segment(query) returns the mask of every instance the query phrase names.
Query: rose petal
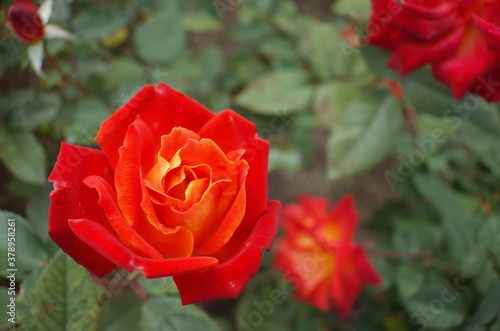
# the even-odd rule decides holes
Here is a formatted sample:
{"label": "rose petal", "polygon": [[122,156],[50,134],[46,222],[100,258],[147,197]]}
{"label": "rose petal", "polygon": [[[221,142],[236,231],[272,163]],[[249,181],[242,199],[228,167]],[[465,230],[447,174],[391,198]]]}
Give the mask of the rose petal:
{"label": "rose petal", "polygon": [[348,317],[352,309],[352,307],[357,297],[361,291],[361,283],[357,277],[350,277],[343,274],[339,274],[338,276],[333,278],[332,281],[331,292],[334,305],[338,312],[341,317],[346,318]]}
{"label": "rose petal", "polygon": [[374,268],[368,258],[363,247],[358,245],[352,252],[358,274],[361,278],[363,282],[370,284],[376,285],[380,285],[382,282],[382,280],[378,273]]}
{"label": "rose petal", "polygon": [[217,258],[206,256],[197,256],[199,257],[175,258],[159,260],[154,260],[142,258],[135,258],[133,262],[134,266],[141,270],[146,278],[154,278],[174,276],[187,273],[196,272],[202,272],[215,266],[218,262]]}
{"label": "rose petal", "polygon": [[[400,29],[409,35],[421,41],[429,41],[440,38],[453,31],[465,23],[465,21],[462,17],[459,12],[455,11],[438,18],[434,18],[424,15],[417,16],[411,10],[405,9],[403,12],[391,19],[390,24],[391,28],[396,28]],[[451,10],[456,10],[456,4],[454,8],[450,6]]]}
{"label": "rose petal", "polygon": [[221,249],[231,238],[237,228],[240,224],[245,214],[246,202],[246,195],[245,186],[243,185],[237,195],[230,209],[228,210],[220,224],[216,227],[215,232],[199,246],[195,248],[196,252],[201,255],[210,255],[215,253]]}
{"label": "rose petal", "polygon": [[99,277],[102,277],[117,267],[78,238],[70,228],[68,223],[68,219],[89,218],[103,224],[107,223],[106,217],[97,202],[98,198],[96,191],[86,186],[83,182],[84,178],[93,175],[100,176],[112,184],[113,180],[111,168],[101,151],[62,143],[60,152],[54,168],[48,180],[54,183],[54,190],[50,196],[51,205],[49,209],[48,231],[51,238],[60,248],[77,262]]}
{"label": "rose petal", "polygon": [[254,222],[264,213],[267,207],[267,178],[269,142],[258,137],[255,125],[236,113],[230,110],[225,110],[217,115],[203,126],[198,132],[201,138],[208,138],[214,141],[221,149],[226,154],[233,151],[244,149],[246,153],[241,157],[248,162],[249,169],[246,181],[247,182],[246,189],[247,198],[246,214],[240,226],[242,232],[249,234],[254,225]]}
{"label": "rose petal", "polygon": [[142,194],[143,165],[148,171],[148,167],[152,167],[155,151],[150,149],[153,143],[152,134],[144,121],[137,120],[130,125],[125,138],[123,146],[119,149],[120,158],[116,166],[115,181],[115,186],[117,194],[117,202],[124,217],[134,230],[140,222],[146,221],[143,209],[141,208]]}
{"label": "rose petal", "polygon": [[308,215],[314,219],[323,218],[322,216],[324,215],[329,203],[328,199],[324,198],[316,197],[303,194],[298,196],[299,205],[304,208]]}
{"label": "rose petal", "polygon": [[482,35],[485,41],[487,46],[489,49],[499,51],[500,49],[500,26],[494,24],[474,14],[473,13],[472,18],[474,23],[478,28]]}
{"label": "rose petal", "polygon": [[192,230],[186,226],[186,222],[181,218],[165,218],[161,212],[161,208],[155,208],[156,206],[152,201],[145,181],[140,181],[141,200],[140,205],[147,219],[137,224],[137,231],[142,236],[165,257],[171,258],[186,257],[192,255],[195,239]]}
{"label": "rose petal", "polygon": [[161,149],[158,154],[165,159],[170,160],[181,148],[185,146],[188,141],[191,140],[199,141],[200,137],[196,132],[191,131],[184,128],[176,127],[167,135],[161,137]]}
{"label": "rose petal", "polygon": [[44,26],[40,16],[38,13],[38,9],[34,3],[30,0],[16,0],[13,5],[9,8],[8,17],[9,22],[13,29],[16,36],[22,41],[26,43],[33,43],[38,41],[44,37]]}
{"label": "rose petal", "polygon": [[140,236],[137,233],[123,217],[116,203],[116,194],[113,189],[102,177],[94,176],[85,177],[84,183],[91,188],[95,188],[99,195],[98,203],[106,213],[107,220],[110,224],[122,242],[140,256],[146,256],[155,259],[161,259],[164,257]]}
{"label": "rose petal", "polygon": [[358,218],[355,206],[353,197],[348,194],[342,197],[333,207],[329,214],[329,218],[334,220],[340,224],[341,239],[344,241],[351,241],[354,237],[357,227],[357,222]]}
{"label": "rose petal", "polygon": [[[488,72],[483,75],[478,76],[474,82],[471,86],[469,90],[474,93],[481,96],[487,100],[492,102],[496,102],[500,101],[500,66],[490,68]],[[500,63],[500,54],[497,58],[497,63]]]}
{"label": "rose petal", "polygon": [[205,272],[187,274],[174,276],[174,280],[179,290],[183,305],[204,301],[226,298],[236,298],[243,288],[258,270],[261,262],[262,254],[261,248],[270,249],[278,228],[280,203],[276,201],[269,201],[268,210],[257,222],[247,241],[238,249],[226,252],[227,255],[234,254],[223,261],[215,267]]}
{"label": "rose petal", "polygon": [[[486,45],[478,30],[469,30],[464,39],[460,47],[453,56],[434,65],[433,70],[434,76],[451,88],[455,98],[459,99],[469,90],[480,76],[487,74],[488,70],[497,64],[497,59],[494,53],[489,50]],[[476,60],[481,58],[481,61]]]}
{"label": "rose petal", "polygon": [[159,83],[157,87],[149,85],[143,88],[129,101],[103,123],[95,139],[112,165],[113,169],[116,167],[119,157],[118,150],[123,144],[129,125],[138,118],[141,118],[151,130],[154,137],[159,143],[161,136],[169,134],[173,128],[179,126],[196,132],[210,119],[216,115],[189,97],[176,91],[163,83]]}
{"label": "rose petal", "polygon": [[323,311],[327,311],[329,307],[328,298],[328,290],[330,286],[330,280],[335,266],[332,254],[327,256],[325,251],[320,255],[315,253],[315,248],[320,248],[315,246],[305,249],[295,246],[295,242],[286,239],[279,242],[275,258],[275,264],[283,273],[289,272],[287,279],[293,281],[294,277],[302,280],[297,285],[295,289],[295,297],[303,301],[311,303]]}
{"label": "rose petal", "polygon": [[103,256],[117,266],[131,272],[133,271],[133,267],[131,264],[133,258],[135,254],[119,241],[116,236],[103,226],[89,219],[72,219],[68,222],[71,229],[76,236]]}
{"label": "rose petal", "polygon": [[440,61],[449,57],[454,53],[461,43],[463,36],[463,29],[457,29],[452,33],[448,34],[442,38],[433,41],[423,42],[401,42],[389,61],[388,66],[398,71],[401,75],[405,75],[410,72],[426,64]]}
{"label": "rose petal", "polygon": [[144,275],[148,278],[154,278],[172,276],[179,274],[202,271],[216,264],[218,259],[211,257],[200,257],[173,259],[164,259],[160,260],[143,258],[136,255],[124,245],[112,234],[105,228],[99,224],[87,219],[80,219],[78,220],[70,220],[69,225],[76,235],[90,246],[102,253],[106,258],[113,262],[118,266],[130,272],[132,272],[135,267],[141,270]]}

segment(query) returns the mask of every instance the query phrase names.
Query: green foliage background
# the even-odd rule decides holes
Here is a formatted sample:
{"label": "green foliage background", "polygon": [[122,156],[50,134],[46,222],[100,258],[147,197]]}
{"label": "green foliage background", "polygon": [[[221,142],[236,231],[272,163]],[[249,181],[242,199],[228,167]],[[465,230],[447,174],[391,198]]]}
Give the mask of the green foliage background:
{"label": "green foliage background", "polygon": [[[370,1],[338,1],[220,0],[197,2],[176,0],[74,1],[56,0],[53,21],[78,36],[74,43],[53,39],[45,44],[44,79],[37,78],[30,69],[26,47],[3,28],[0,37],[0,210],[0,246],[2,283],[6,288],[6,219],[13,216],[17,221],[18,314],[16,327],[1,317],[0,328],[35,330],[255,330],[500,330],[500,155],[498,149],[500,137],[499,106],[469,94],[459,101],[424,68],[404,78],[385,67],[389,54],[351,39],[365,37],[364,27],[370,13]],[[271,254],[266,254],[261,270],[237,300],[224,300],[182,307],[172,280],[131,280],[120,271],[98,285],[88,273],[59,251],[47,236],[48,195],[52,186],[46,182],[62,142],[97,147],[93,139],[101,122],[145,85],[165,82],[217,112],[231,108],[257,124],[261,136],[272,143],[270,158],[270,196],[285,202],[301,192],[334,197],[354,190],[363,223],[360,236],[385,282],[379,288],[367,288],[359,298],[349,320],[342,320],[332,311],[326,314],[293,299],[291,286],[271,267]],[[388,86],[392,80],[401,84],[405,95],[399,99]],[[3,2],[0,23],[4,26],[9,3]],[[7,289],[2,287],[0,298],[2,308],[8,302]],[[358,28],[354,37],[347,26]],[[283,184],[285,178],[294,183]]]}

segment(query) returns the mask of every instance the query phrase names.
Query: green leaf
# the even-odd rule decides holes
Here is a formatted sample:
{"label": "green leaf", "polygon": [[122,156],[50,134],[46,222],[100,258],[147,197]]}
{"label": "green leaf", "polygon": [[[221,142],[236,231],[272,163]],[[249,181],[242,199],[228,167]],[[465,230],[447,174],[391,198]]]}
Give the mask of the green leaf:
{"label": "green leaf", "polygon": [[341,0],[334,3],[333,8],[336,13],[358,19],[365,19],[369,17],[371,8],[370,3],[364,0]]}
{"label": "green leaf", "polygon": [[469,216],[467,209],[455,193],[441,180],[432,176],[419,174],[415,174],[413,179],[417,188],[426,199],[442,214],[442,223],[444,236],[447,240],[453,254],[455,258],[460,259],[468,252],[472,251],[474,247],[474,225]]}
{"label": "green leaf", "polygon": [[302,163],[302,158],[301,153],[297,149],[291,148],[281,148],[274,146],[270,148],[269,157],[269,171],[277,169],[284,169],[290,171],[296,171],[301,169]]}
{"label": "green leaf", "polygon": [[303,34],[300,41],[300,48],[306,60],[310,61],[314,73],[319,77],[324,80],[328,79],[334,76],[344,75],[348,72],[347,59],[341,50],[342,38],[338,30],[331,24],[313,20],[308,20],[304,22],[305,25]]}
{"label": "green leaf", "polygon": [[202,33],[213,32],[218,31],[221,27],[221,21],[217,19],[205,12],[191,12],[183,16],[182,21],[182,25],[184,29],[191,32],[198,33]]}
{"label": "green leaf", "polygon": [[422,69],[406,76],[403,80],[403,86],[406,96],[417,111],[434,115],[443,119],[446,124],[451,124],[455,130],[457,126],[456,111],[460,104],[460,101],[455,100],[448,88],[436,80],[429,69]]}
{"label": "green leaf", "polygon": [[133,60],[125,58],[119,58],[109,63],[109,71],[106,77],[111,86],[119,86],[123,84],[134,86],[142,85],[145,73],[143,67],[137,62]]}
{"label": "green leaf", "polygon": [[486,324],[492,321],[496,316],[500,314],[500,284],[496,283],[489,289],[486,295],[482,300],[476,312],[475,317],[480,322],[483,324]]}
{"label": "green leaf", "polygon": [[31,197],[31,199],[28,203],[26,211],[28,219],[33,228],[40,238],[45,242],[52,242],[48,235],[48,210],[50,206],[49,196],[53,188],[53,183],[47,183],[43,188],[39,190],[37,194]]}
{"label": "green leaf", "polygon": [[172,278],[171,277],[151,279],[147,279],[141,276],[139,279],[139,283],[145,292],[149,297],[156,297],[168,295],[178,295],[179,293],[177,288]]}
{"label": "green leaf", "polygon": [[[81,266],[77,264],[68,256],[60,250],[38,277],[33,288],[29,291],[24,292],[19,299],[29,306],[28,315],[20,314],[21,321],[28,329],[40,331],[65,330],[97,330],[99,309],[97,301],[97,289],[88,272]],[[28,328],[28,324],[33,327]]]}
{"label": "green leaf", "polygon": [[[381,77],[387,78],[395,80],[399,80],[399,74],[394,70],[386,66],[391,55],[392,54],[380,48],[374,46],[368,45],[362,45],[365,46],[361,48],[362,55],[370,71],[377,75]],[[356,52],[356,50],[351,50],[350,53]],[[346,48],[347,51],[350,48]],[[405,93],[407,90],[405,87]]]}
{"label": "green leaf", "polygon": [[348,106],[343,116],[328,139],[327,148],[327,175],[329,179],[335,180],[358,174],[379,162],[391,152],[395,138],[399,132],[402,123],[400,106],[395,98],[390,94],[378,92],[371,92],[352,101]]}
{"label": "green leaf", "polygon": [[487,294],[490,288],[493,283],[500,280],[499,275],[493,264],[492,260],[487,260],[485,256],[485,260],[482,265],[482,269],[480,270],[478,275],[474,278],[474,282],[477,289],[479,293],[484,295]]}
{"label": "green leaf", "polygon": [[489,251],[492,256],[496,256],[500,262],[500,246],[498,243],[498,235],[500,232],[500,216],[497,211],[497,213],[492,213],[485,221],[483,226],[479,229],[478,234],[478,241],[486,247]]}
{"label": "green leaf", "polygon": [[[21,216],[12,212],[0,210],[0,254],[4,257],[0,261],[0,274],[4,275],[9,273],[6,269],[17,269],[18,278],[21,279],[34,271],[42,268],[48,258],[45,245],[41,239],[33,229],[30,223]],[[9,252],[14,254],[14,260],[7,260]],[[6,221],[13,218],[16,221],[10,222]],[[13,262],[12,266],[7,262]]]}
{"label": "green leaf", "polygon": [[66,142],[74,144],[89,145],[93,144],[95,135],[99,129],[101,124],[110,114],[110,113],[104,103],[97,99],[93,98],[86,98],[80,101],[73,107],[72,114],[73,118],[69,124],[65,126],[65,130]]}
{"label": "green leaf", "polygon": [[419,270],[414,267],[405,265],[399,267],[397,271],[396,285],[399,293],[403,300],[406,301],[417,293],[418,293],[424,282],[424,274],[423,270]]}
{"label": "green leaf", "polygon": [[18,178],[29,183],[36,184],[41,184],[46,182],[46,162],[44,149],[33,134],[28,131],[0,131],[0,152],[3,157],[3,161],[7,168]]}
{"label": "green leaf", "polygon": [[130,20],[133,13],[130,6],[124,5],[119,5],[113,6],[99,6],[94,8],[90,8],[82,12],[71,20],[72,24],[72,31],[77,37],[85,39],[103,39],[110,36],[120,28],[125,26]]}
{"label": "green leaf", "polygon": [[458,326],[464,320],[466,309],[461,295],[457,290],[449,288],[445,286],[430,285],[423,288],[420,292],[407,302],[407,311],[411,314],[409,319],[413,322],[412,325],[419,325],[424,328],[427,327],[442,330],[446,330]]}
{"label": "green leaf", "polygon": [[204,312],[195,305],[182,306],[178,296],[167,296],[161,297],[153,298],[142,305],[141,317],[139,325],[141,330],[170,331],[175,331],[179,330],[188,331],[195,331],[199,330],[214,331],[220,330],[217,324]]}
{"label": "green leaf", "polygon": [[408,220],[396,218],[394,225],[393,244],[396,249],[404,251],[416,252],[423,251],[435,248],[442,241],[442,234],[439,227],[419,219],[414,219]]}
{"label": "green leaf", "polygon": [[186,36],[181,24],[181,15],[177,7],[174,2],[169,2],[169,7],[147,18],[146,21],[139,25],[133,36],[133,42],[135,49],[140,57],[147,62],[152,63],[165,63],[179,56],[186,49]]}
{"label": "green leaf", "polygon": [[54,93],[45,93],[37,95],[32,91],[28,90],[24,90],[22,91],[16,91],[0,99],[0,115],[4,117],[8,127],[12,129],[22,129],[31,130],[36,128],[51,121],[60,109],[61,101],[58,95]]}
{"label": "green leaf", "polygon": [[342,117],[348,104],[357,96],[358,92],[355,82],[347,81],[332,81],[325,83],[318,86],[314,94],[314,103],[313,108],[318,116],[318,120],[321,125],[324,125],[329,128],[333,127]]}
{"label": "green leaf", "polygon": [[311,100],[313,88],[308,82],[309,77],[307,73],[300,69],[284,69],[266,73],[258,78],[247,86],[236,98],[236,103],[240,106],[247,108],[255,113],[272,116],[279,110],[281,115],[286,115],[306,110],[309,106]]}
{"label": "green leaf", "polygon": [[142,300],[140,300],[134,292],[129,290],[122,293],[113,298],[111,302],[105,305],[101,312],[99,323],[99,330],[104,331],[139,330],[139,321],[141,313]]}
{"label": "green leaf", "polygon": [[459,262],[458,266],[458,270],[461,277],[466,278],[470,278],[476,276],[484,267],[486,256],[486,252],[482,251],[474,250],[475,251],[466,252],[462,257]]}

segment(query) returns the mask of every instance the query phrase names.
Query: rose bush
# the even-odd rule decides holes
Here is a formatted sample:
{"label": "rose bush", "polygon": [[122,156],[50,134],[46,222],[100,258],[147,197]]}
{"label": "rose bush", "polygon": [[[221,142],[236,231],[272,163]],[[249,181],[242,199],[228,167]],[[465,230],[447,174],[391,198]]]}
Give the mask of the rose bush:
{"label": "rose bush", "polygon": [[118,267],[131,271],[138,269],[148,278],[172,276],[179,290],[183,304],[222,298],[236,297],[260,267],[262,248],[270,249],[276,233],[278,224],[279,202],[267,200],[267,167],[269,143],[259,138],[254,125],[229,109],[216,115],[193,100],[163,84],[144,87],[126,104],[103,123],[96,137],[100,150],[76,146],[63,143],[54,169],[49,178],[55,185],[50,197],[49,235],[74,260],[101,278]]}
{"label": "rose bush", "polygon": [[345,196],[327,213],[328,199],[311,196],[303,195],[299,197],[299,204],[294,203],[286,205],[283,209],[282,224],[285,234],[278,242],[274,261],[275,265],[295,287],[295,296],[299,299],[325,311],[329,309],[331,300],[341,317],[345,317],[349,315],[355,300],[361,290],[363,283],[376,285],[380,284],[381,280],[376,271],[371,265],[362,246],[355,244],[353,240],[357,225],[357,217],[352,196]]}
{"label": "rose bush", "polygon": [[468,91],[479,95],[490,101],[500,101],[500,2],[489,0],[461,0],[419,1],[373,0],[372,14],[367,29],[369,33],[365,41],[394,52],[387,65],[404,75],[427,64],[431,65],[435,77],[449,87],[456,98],[460,98]]}

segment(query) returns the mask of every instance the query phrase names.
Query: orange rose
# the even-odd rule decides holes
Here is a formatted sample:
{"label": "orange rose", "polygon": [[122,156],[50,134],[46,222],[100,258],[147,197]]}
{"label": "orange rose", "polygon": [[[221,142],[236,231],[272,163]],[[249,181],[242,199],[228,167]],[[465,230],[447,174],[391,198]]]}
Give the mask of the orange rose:
{"label": "orange rose", "polygon": [[191,99],[161,83],[158,87],[147,86],[102,124],[96,138],[101,150],[80,147],[63,143],[59,156],[49,180],[55,184],[50,200],[49,234],[56,244],[95,275],[102,277],[117,267],[132,271],[137,268],[148,278],[172,276],[179,289],[183,304],[222,298],[236,297],[259,268],[262,254],[261,248],[269,249],[276,235],[279,202],[267,200],[267,164],[269,143],[258,137],[254,125],[230,110],[215,114]]}
{"label": "orange rose", "polygon": [[274,261],[275,265],[294,286],[296,298],[325,311],[329,309],[331,301],[341,316],[348,317],[354,302],[361,290],[363,283],[378,285],[382,281],[369,261],[362,246],[357,245],[352,241],[357,225],[357,216],[352,197],[348,195],[342,199],[327,213],[328,199],[303,195],[299,199],[299,204],[289,204],[284,207],[282,222],[285,234],[278,242]]}

